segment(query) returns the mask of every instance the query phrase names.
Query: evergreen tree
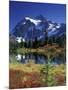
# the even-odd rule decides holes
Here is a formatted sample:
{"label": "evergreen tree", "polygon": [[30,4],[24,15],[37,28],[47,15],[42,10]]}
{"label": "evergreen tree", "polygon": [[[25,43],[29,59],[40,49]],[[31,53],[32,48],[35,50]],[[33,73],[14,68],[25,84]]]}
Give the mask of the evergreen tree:
{"label": "evergreen tree", "polygon": [[37,39],[37,37],[35,37],[34,47],[36,48],[39,47],[39,43]]}
{"label": "evergreen tree", "polygon": [[48,31],[46,30],[44,31],[45,35],[45,42],[44,40],[46,46],[48,43]]}

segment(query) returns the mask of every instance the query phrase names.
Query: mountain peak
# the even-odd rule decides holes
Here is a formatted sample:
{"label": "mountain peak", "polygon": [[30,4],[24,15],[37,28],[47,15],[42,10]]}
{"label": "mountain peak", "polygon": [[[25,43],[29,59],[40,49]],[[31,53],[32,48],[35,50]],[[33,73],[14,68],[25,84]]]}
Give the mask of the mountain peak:
{"label": "mountain peak", "polygon": [[46,18],[42,15],[39,15],[34,18],[41,20],[44,20]]}
{"label": "mountain peak", "polygon": [[29,17],[25,17],[26,20],[29,20],[36,25],[37,25],[42,21],[40,20],[33,19]]}
{"label": "mountain peak", "polygon": [[[43,32],[46,32],[47,29],[48,33],[48,37],[54,36],[58,36],[57,37],[62,33],[62,35],[65,31],[65,27],[66,28],[65,24],[52,23],[54,22],[52,21],[50,21],[45,18],[41,15],[40,15],[38,16],[35,18],[36,17],[33,18],[29,17],[25,17],[21,22],[17,24],[15,28],[13,30],[12,34],[17,37],[22,37],[26,40],[30,40],[33,39],[34,41],[35,38],[39,39],[43,39],[43,41],[46,35],[44,34],[47,34]],[[20,38],[18,38],[18,42],[20,42]]]}

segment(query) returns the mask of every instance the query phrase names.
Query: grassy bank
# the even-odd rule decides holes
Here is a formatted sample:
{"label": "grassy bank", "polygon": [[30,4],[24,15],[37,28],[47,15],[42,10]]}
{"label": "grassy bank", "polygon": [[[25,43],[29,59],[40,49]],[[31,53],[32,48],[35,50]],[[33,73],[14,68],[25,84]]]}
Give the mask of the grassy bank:
{"label": "grassy bank", "polygon": [[66,77],[65,70],[65,65],[61,64],[62,65],[58,65],[51,67],[53,66],[49,66],[48,71],[47,70],[46,68],[44,71],[44,72],[48,72],[49,73],[48,74],[40,72],[41,69],[42,71],[42,68],[45,68],[45,65],[35,64],[10,64],[9,74],[10,72],[9,76],[10,74],[10,83],[9,88],[14,88],[12,89],[17,88],[25,88],[38,87],[42,87],[46,86],[44,87],[51,86],[61,86],[65,85],[65,75]]}
{"label": "grassy bank", "polygon": [[11,63],[10,65],[10,69],[19,70],[26,72],[39,72],[42,67],[44,67],[44,65],[38,64],[23,64],[15,63]]}
{"label": "grassy bank", "polygon": [[30,53],[36,53],[46,55],[53,55],[53,56],[57,54],[63,53],[64,55],[65,51],[65,48],[63,48],[53,45],[55,46],[51,46],[47,45],[49,46],[40,47],[35,49],[31,48],[21,48],[17,49],[17,53],[23,54]]}
{"label": "grassy bank", "polygon": [[[31,63],[25,64],[14,63],[10,63],[9,68],[15,70],[20,70],[26,72],[40,72],[41,68],[47,67],[46,66],[46,64],[29,64]],[[55,71],[59,71],[61,73],[65,71],[65,65],[63,64],[59,64],[61,65],[57,65],[51,66],[53,65],[49,65],[49,67],[53,66],[52,67],[52,70],[53,68],[52,73],[55,69]],[[50,72],[50,71],[49,70],[49,72]],[[50,70],[51,70],[51,69],[50,69]]]}

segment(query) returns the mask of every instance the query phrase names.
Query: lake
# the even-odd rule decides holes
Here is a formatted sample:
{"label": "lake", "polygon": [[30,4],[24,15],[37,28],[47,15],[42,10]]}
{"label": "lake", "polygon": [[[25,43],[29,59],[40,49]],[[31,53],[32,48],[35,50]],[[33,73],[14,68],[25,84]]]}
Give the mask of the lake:
{"label": "lake", "polygon": [[49,64],[47,63],[54,64],[60,64],[58,65],[63,64],[67,63],[66,62],[65,56],[63,54],[59,54],[55,56],[50,56],[50,57],[45,55],[34,53],[30,53],[28,54],[23,54],[25,55],[21,54],[19,54],[13,55],[15,54],[11,55],[10,54],[9,60],[10,58],[10,62],[14,62],[12,61],[15,60],[20,63],[25,64],[29,63],[32,62],[30,63],[41,64]]}

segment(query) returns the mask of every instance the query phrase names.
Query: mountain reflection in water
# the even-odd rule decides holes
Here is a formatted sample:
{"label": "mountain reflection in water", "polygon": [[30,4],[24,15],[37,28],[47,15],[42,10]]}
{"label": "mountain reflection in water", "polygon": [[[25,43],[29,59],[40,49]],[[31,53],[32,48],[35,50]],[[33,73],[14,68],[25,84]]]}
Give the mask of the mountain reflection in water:
{"label": "mountain reflection in water", "polygon": [[[24,64],[26,64],[30,62],[32,62],[36,64],[47,64],[48,62],[48,56],[40,55],[36,53],[30,53],[28,54],[23,55],[21,54],[14,55],[16,60],[17,60],[17,62]],[[50,64],[65,64],[66,60],[64,55],[59,55],[49,58],[50,62]],[[12,57],[12,56],[11,55],[11,57]],[[12,63],[12,60],[11,61]]]}

